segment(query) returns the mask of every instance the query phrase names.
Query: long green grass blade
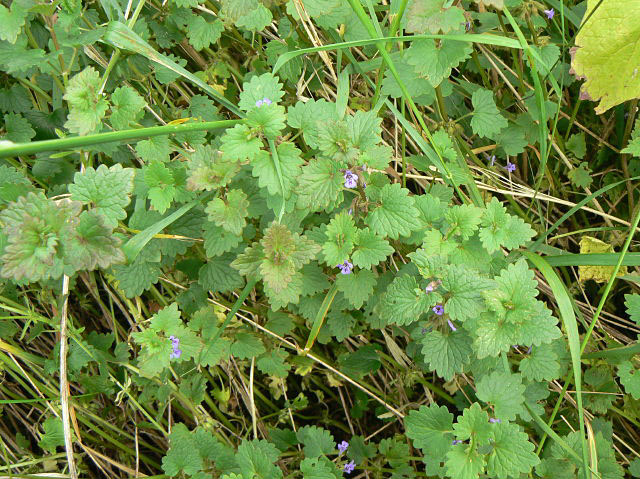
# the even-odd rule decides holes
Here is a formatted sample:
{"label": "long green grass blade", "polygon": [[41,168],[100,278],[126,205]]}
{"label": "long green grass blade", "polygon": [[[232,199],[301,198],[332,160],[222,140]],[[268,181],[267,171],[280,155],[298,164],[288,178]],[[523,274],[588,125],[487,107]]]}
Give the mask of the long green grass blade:
{"label": "long green grass blade", "polygon": [[[588,457],[588,446],[585,435],[584,414],[582,396],[580,348],[580,341],[577,322],[573,308],[571,299],[564,285],[554,270],[545,259],[533,253],[526,251],[522,254],[544,275],[554,295],[566,333],[567,337],[573,370],[574,382],[576,389],[576,398],[580,427],[582,451],[582,459],[584,466],[585,478],[588,479],[587,465],[589,464]],[[555,436],[548,434],[553,438]]]}

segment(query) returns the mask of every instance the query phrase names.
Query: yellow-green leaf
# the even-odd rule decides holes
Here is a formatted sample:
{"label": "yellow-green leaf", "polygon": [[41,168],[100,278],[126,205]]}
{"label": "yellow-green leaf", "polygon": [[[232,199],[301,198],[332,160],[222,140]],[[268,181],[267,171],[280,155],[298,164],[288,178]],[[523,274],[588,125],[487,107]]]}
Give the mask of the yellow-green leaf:
{"label": "yellow-green leaf", "polygon": [[640,97],[640,24],[637,20],[640,16],[640,2],[624,0],[608,0],[604,2],[597,0],[588,0],[587,8],[584,17],[586,21],[576,38],[576,47],[572,62],[572,69],[578,77],[586,79],[581,89],[581,96],[600,102],[595,110],[598,115],[627,100]]}

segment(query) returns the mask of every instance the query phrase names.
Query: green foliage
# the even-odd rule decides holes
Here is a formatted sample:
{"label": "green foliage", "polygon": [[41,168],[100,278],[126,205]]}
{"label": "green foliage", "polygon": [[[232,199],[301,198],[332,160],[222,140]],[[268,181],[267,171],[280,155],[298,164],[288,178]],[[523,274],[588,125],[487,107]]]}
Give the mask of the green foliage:
{"label": "green foliage", "polygon": [[[632,431],[640,416],[640,385],[633,323],[640,324],[640,296],[634,293],[635,244],[631,243],[617,281],[601,292],[574,272],[612,269],[636,212],[637,192],[631,178],[640,175],[640,125],[634,103],[619,104],[637,91],[635,6],[589,2],[456,1],[246,0],[141,2],[61,0],[55,3],[16,0],[0,5],[0,239],[0,358],[3,362],[2,411],[11,427],[2,431],[10,475],[53,470],[63,454],[63,423],[49,413],[59,411],[61,317],[66,313],[67,359],[72,434],[80,434],[86,451],[100,451],[101,457],[74,454],[80,476],[115,466],[124,474],[199,479],[335,479],[351,474],[407,479],[416,477],[546,479],[587,477],[581,460],[584,444],[595,477],[621,479],[638,443]],[[584,407],[592,414],[585,429],[572,401],[563,401],[549,382],[566,379],[574,349],[568,303],[576,307],[580,341],[587,341],[580,359]],[[587,228],[607,250],[575,252],[576,235]],[[566,288],[534,272],[531,253],[547,259]],[[605,299],[592,332],[584,300]],[[601,102],[596,112],[618,105],[602,123],[593,114],[588,95]],[[379,36],[423,35],[380,43]],[[557,435],[539,428],[542,419]],[[566,393],[577,399],[574,383]]]}
{"label": "green foliage", "polygon": [[67,121],[65,125],[71,132],[82,135],[101,130],[101,121],[109,107],[108,101],[104,98],[100,91],[101,82],[100,77],[97,71],[91,67],[88,67],[70,79],[69,84],[63,97],[68,102],[69,108],[69,113]]}

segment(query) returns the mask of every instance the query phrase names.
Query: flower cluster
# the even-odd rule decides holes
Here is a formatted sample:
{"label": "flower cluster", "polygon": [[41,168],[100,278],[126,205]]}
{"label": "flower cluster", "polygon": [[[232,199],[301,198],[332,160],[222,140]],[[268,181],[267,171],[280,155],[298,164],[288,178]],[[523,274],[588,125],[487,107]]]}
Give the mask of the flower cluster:
{"label": "flower cluster", "polygon": [[345,188],[355,188],[357,185],[358,175],[349,170],[346,170],[344,174],[344,180],[345,180],[344,184]]}
{"label": "flower cluster", "polygon": [[345,260],[344,263],[337,265],[337,266],[341,271],[342,274],[350,274],[353,268],[353,264],[347,260]]}
{"label": "flower cluster", "polygon": [[348,463],[344,465],[344,469],[343,469],[345,473],[349,474],[354,471],[356,464],[353,460]]}
{"label": "flower cluster", "polygon": [[173,350],[170,354],[170,359],[175,359],[180,358],[180,357],[182,353],[181,349],[179,349],[179,344],[180,340],[174,336],[172,334],[169,339],[171,340]]}
{"label": "flower cluster", "polygon": [[444,306],[442,305],[437,305],[432,308],[432,309],[435,314],[439,316],[442,316],[444,313]]}
{"label": "flower cluster", "polygon": [[266,97],[262,99],[256,101],[256,107],[260,107],[264,105],[267,106],[272,104],[272,101],[268,98]]}

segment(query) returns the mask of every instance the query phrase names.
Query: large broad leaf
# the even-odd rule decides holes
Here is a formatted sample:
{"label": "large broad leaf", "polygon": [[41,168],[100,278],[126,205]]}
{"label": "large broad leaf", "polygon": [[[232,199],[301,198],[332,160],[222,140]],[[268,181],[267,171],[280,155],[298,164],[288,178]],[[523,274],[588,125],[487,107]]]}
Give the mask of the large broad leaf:
{"label": "large broad leaf", "polygon": [[576,75],[586,80],[581,89],[582,96],[600,102],[595,111],[599,114],[627,100],[640,97],[640,24],[637,20],[640,16],[640,2],[624,0],[608,0],[604,2],[597,0],[588,0],[587,10],[584,17],[586,21],[576,38],[576,47],[572,62],[572,68]]}

